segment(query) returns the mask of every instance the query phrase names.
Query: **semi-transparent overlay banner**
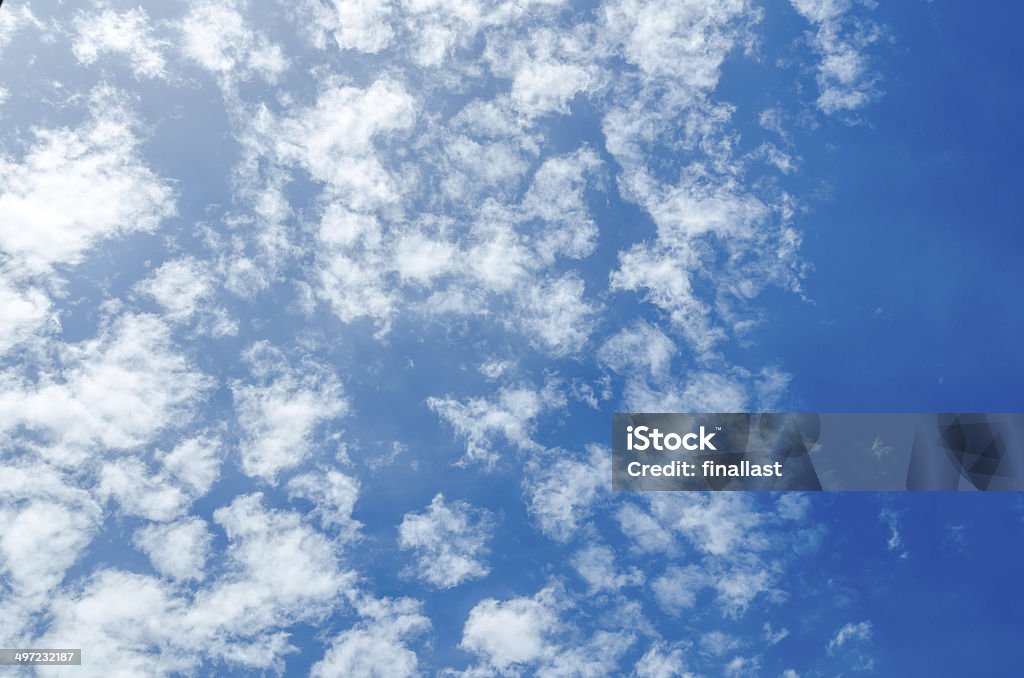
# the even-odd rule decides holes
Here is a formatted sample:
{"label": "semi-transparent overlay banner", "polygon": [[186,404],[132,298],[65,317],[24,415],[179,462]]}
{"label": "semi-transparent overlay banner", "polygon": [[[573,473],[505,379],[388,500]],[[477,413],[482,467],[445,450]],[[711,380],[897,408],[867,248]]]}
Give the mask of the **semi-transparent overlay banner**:
{"label": "semi-transparent overlay banner", "polygon": [[613,489],[621,491],[683,491],[688,490],[775,491],[1024,491],[1024,413],[615,413],[612,419]]}

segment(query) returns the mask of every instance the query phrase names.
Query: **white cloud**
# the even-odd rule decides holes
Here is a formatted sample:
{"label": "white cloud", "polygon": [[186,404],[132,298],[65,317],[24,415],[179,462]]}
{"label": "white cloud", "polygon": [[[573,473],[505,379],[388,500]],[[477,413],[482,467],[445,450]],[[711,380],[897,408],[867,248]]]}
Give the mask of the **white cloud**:
{"label": "white cloud", "polygon": [[681,614],[684,610],[692,608],[696,603],[696,598],[699,591],[707,585],[707,574],[697,566],[680,567],[673,565],[668,567],[663,575],[654,580],[651,585],[652,590],[658,603],[665,611],[674,616]]}
{"label": "white cloud", "polygon": [[179,321],[187,319],[198,311],[201,304],[209,298],[213,291],[213,282],[211,274],[195,258],[187,257],[165,262],[146,279],[138,285],[139,289],[155,299],[165,310],[165,316],[172,320]]}
{"label": "white cloud", "polygon": [[791,0],[791,3],[796,10],[808,20],[814,23],[821,23],[830,19],[836,18],[849,10],[851,4],[849,0]]}
{"label": "white cloud", "polygon": [[588,90],[594,83],[597,76],[592,70],[579,65],[562,63],[552,60],[526,64],[516,75],[512,85],[511,98],[517,108],[527,115],[534,116],[550,113],[568,113],[568,103],[577,93]]}
{"label": "white cloud", "polygon": [[819,89],[818,108],[826,114],[853,111],[865,106],[878,96],[877,85],[878,75],[871,70],[869,60],[863,50],[879,39],[881,32],[872,24],[850,18],[851,3],[847,0],[790,0],[795,9],[817,29],[811,43],[822,56],[818,66],[817,82]]}
{"label": "white cloud", "polygon": [[523,597],[504,601],[485,599],[472,608],[464,627],[461,647],[485,658],[490,665],[501,671],[521,665],[530,665],[554,655],[557,647],[549,640],[557,629],[558,617],[551,590],[546,589],[531,598]]}
{"label": "white cloud", "polygon": [[394,31],[389,22],[392,12],[392,3],[388,0],[332,0],[330,8],[314,2],[321,30],[331,31],[339,47],[369,53],[376,53],[387,47],[394,36]]}
{"label": "white cloud", "polygon": [[159,475],[151,474],[141,461],[128,457],[105,463],[99,473],[100,480],[97,492],[102,497],[112,497],[118,502],[122,515],[139,516],[156,521],[168,521],[182,515],[189,503],[189,497],[182,489],[166,482],[166,478]]}
{"label": "white cloud", "polygon": [[280,45],[273,43],[261,32],[251,29],[242,12],[249,8],[244,0],[204,0],[191,4],[191,11],[180,24],[183,53],[209,71],[231,78],[247,79],[255,72],[270,81],[274,81],[289,65]]}
{"label": "white cloud", "polygon": [[46,632],[39,641],[49,647],[77,647],[76,642],[90,649],[88,653],[83,652],[82,665],[75,672],[85,676],[109,676],[113,666],[122,675],[164,675],[193,668],[196,659],[180,647],[186,641],[186,630],[180,621],[187,603],[175,597],[161,581],[150,577],[110,569],[99,571],[85,582],[80,590],[55,599],[51,607],[52,618]]}
{"label": "white cloud", "polygon": [[[403,3],[405,29],[410,40],[409,55],[414,64],[426,68],[437,68],[442,66],[461,49],[471,49],[478,34],[483,29],[505,25],[513,25],[528,17],[535,20],[549,14],[551,9],[563,5],[563,0],[525,0],[521,2],[480,2],[476,0],[463,0],[456,2],[446,2],[442,0],[413,0]],[[467,64],[452,59],[452,70],[467,69]]]}
{"label": "white cloud", "polygon": [[511,215],[500,213],[492,206],[483,213],[482,223],[474,226],[475,243],[466,252],[465,260],[469,263],[468,272],[478,284],[485,286],[488,290],[501,293],[514,291],[516,287],[531,282],[530,273],[534,265],[533,254],[521,239],[511,222]]}
{"label": "white cloud", "polygon": [[675,540],[671,532],[664,527],[655,519],[633,504],[624,504],[616,514],[616,518],[623,535],[634,543],[634,548],[642,553],[655,553],[659,552],[672,553],[676,547]]}
{"label": "white cloud", "polygon": [[790,631],[785,627],[775,630],[769,622],[765,622],[763,626],[764,638],[770,645],[776,645],[790,635]]}
{"label": "white cloud", "polygon": [[315,509],[310,513],[317,518],[326,530],[336,530],[341,537],[346,538],[354,536],[362,525],[351,516],[359,494],[359,481],[336,470],[327,470],[322,468],[314,472],[298,475],[289,480],[287,488],[290,497],[301,497],[313,502]]}
{"label": "white cloud", "polygon": [[360,614],[366,618],[353,627],[339,634],[332,642],[323,659],[312,666],[311,675],[315,678],[326,678],[334,676],[373,676],[381,678],[403,678],[421,674],[416,653],[406,645],[406,641],[421,634],[431,627],[429,619],[423,615],[419,602],[406,598],[396,600],[364,601],[357,604]]}
{"label": "white cloud", "polygon": [[600,53],[595,53],[593,40],[577,31],[564,29],[556,32],[544,27],[529,32],[528,37],[507,31],[494,31],[489,34],[484,59],[489,62],[492,74],[511,79],[510,102],[517,111],[530,118],[554,113],[564,114],[569,112],[568,104],[577,93],[586,92],[599,85],[603,76],[593,60]]}
{"label": "white cloud", "polygon": [[687,671],[682,648],[669,645],[663,641],[655,641],[638,661],[635,667],[637,678],[671,678],[678,677],[693,678],[694,674]]}
{"label": "white cloud", "polygon": [[489,359],[481,364],[477,370],[491,382],[499,378],[515,366],[509,360]]}
{"label": "white cloud", "polygon": [[312,452],[312,436],[321,424],[344,415],[349,408],[340,383],[330,370],[317,367],[304,374],[279,364],[284,358],[279,352],[265,344],[257,344],[248,353],[255,374],[262,383],[236,382],[232,387],[237,418],[244,435],[240,445],[242,469],[247,475],[274,482],[280,472],[300,464]]}
{"label": "white cloud", "polygon": [[351,629],[338,635],[322,660],[312,666],[310,675],[315,677],[346,676],[373,676],[381,678],[401,678],[419,675],[417,655],[400,642],[390,637],[388,632],[381,633],[375,626],[368,629]]}
{"label": "white cloud", "polygon": [[879,514],[879,519],[888,527],[889,533],[886,544],[889,551],[897,552],[898,557],[902,560],[909,558],[909,551],[904,547],[901,529],[901,522],[899,513],[892,509],[888,508],[883,508]]}
{"label": "white cloud", "polygon": [[400,276],[404,279],[411,280],[421,284],[429,284],[431,280],[450,271],[458,252],[450,243],[432,239],[420,233],[410,233],[401,237],[395,247],[395,266]]}
{"label": "white cloud", "polygon": [[4,471],[0,476],[0,518],[5,526],[0,537],[0,635],[7,642],[29,642],[39,611],[45,608],[53,591],[64,579],[67,572],[83,554],[101,525],[103,514],[101,507],[87,491],[74,487],[75,477],[38,461],[30,461],[27,454],[5,459]]}
{"label": "white cloud", "polygon": [[700,648],[703,653],[715,656],[721,656],[736,649],[740,646],[740,639],[717,630],[702,634],[700,640]]}
{"label": "white cloud", "polygon": [[189,421],[193,408],[211,385],[211,380],[193,368],[172,343],[169,328],[157,317],[150,315],[124,315],[101,330],[97,338],[65,347],[61,377],[44,376],[37,385],[0,393],[0,432],[23,424],[42,440],[31,444],[51,458],[67,463],[81,461],[91,450],[99,448],[126,450],[141,446],[162,430],[183,425]]}
{"label": "white cloud", "polygon": [[182,440],[169,452],[163,453],[158,452],[156,456],[160,460],[164,474],[176,479],[196,497],[205,495],[217,479],[224,452],[221,441],[209,435],[199,435]]}
{"label": "white cloud", "polygon": [[630,567],[627,572],[620,572],[616,565],[615,552],[609,547],[595,544],[591,544],[578,551],[573,557],[571,562],[577,572],[587,583],[591,593],[606,591],[615,591],[627,586],[641,585],[645,579],[643,572],[634,567]]}
{"label": "white cloud", "polygon": [[671,362],[677,350],[672,340],[659,329],[643,320],[637,320],[631,325],[620,330],[605,341],[597,353],[597,358],[600,363],[625,376],[634,376],[637,371],[642,371],[652,378],[661,378],[669,371]]}
{"label": "white cloud", "polygon": [[811,501],[807,495],[798,493],[782,493],[776,502],[776,510],[779,516],[786,519],[798,521],[804,519],[809,514],[811,507]]}
{"label": "white cloud", "polygon": [[230,564],[224,576],[196,594],[195,601],[184,621],[202,637],[216,638],[219,632],[242,638],[279,626],[286,626],[301,620],[319,619],[337,604],[338,598],[352,583],[351,575],[340,571],[334,550],[326,537],[302,522],[299,513],[267,509],[261,494],[238,496],[229,506],[214,510],[214,519],[227,533],[229,544],[226,554]]}
{"label": "white cloud", "polygon": [[126,109],[120,105],[118,92],[101,87],[92,92],[91,120],[77,128],[34,129],[34,142],[19,163],[0,155],[0,213],[6,215],[0,225],[0,249],[11,258],[8,265],[15,271],[45,272],[55,264],[73,265],[80,262],[87,251],[100,241],[133,233],[152,231],[174,212],[171,189],[144,164],[138,152],[139,141],[133,132],[134,122]]}
{"label": "white cloud", "polygon": [[856,623],[848,623],[839,628],[827,645],[827,651],[831,654],[849,644],[870,640],[872,633],[872,623],[866,620]]}
{"label": "white cloud", "polygon": [[[791,535],[806,517],[805,510],[779,516],[762,512],[750,498],[731,493],[713,493],[701,496],[682,493],[665,493],[650,497],[651,515],[636,509],[620,509],[620,525],[641,552],[672,551],[672,533],[681,534],[701,555],[700,565],[670,569],[651,585],[655,596],[666,610],[675,614],[695,604],[702,590],[713,594],[723,616],[736,618],[742,615],[758,600],[771,604],[779,601],[781,593],[776,585],[794,545]],[[774,645],[789,633],[785,630],[775,631],[765,626],[765,638]],[[805,537],[800,531],[797,541]]]}
{"label": "white cloud", "polygon": [[[518,189],[521,179],[529,171],[529,164],[517,137],[518,129],[511,140],[476,140],[464,134],[455,135],[444,141],[445,170],[440,182],[445,195],[457,204],[471,204],[473,200],[495,195],[504,196],[512,194]],[[473,110],[467,105],[467,110]]]}
{"label": "white cloud", "polygon": [[[381,246],[383,239],[382,227],[375,216],[353,212],[333,203],[325,211],[320,223],[318,237],[318,265],[316,271],[318,297],[326,301],[341,321],[347,323],[365,316],[379,321],[384,329],[388,328],[397,303],[396,295],[384,279],[387,271],[386,257]],[[419,270],[410,267],[406,272],[421,276],[440,272],[439,268],[427,266]],[[408,267],[412,262],[407,258],[400,262]]]}
{"label": "white cloud", "polygon": [[717,343],[726,337],[724,331],[712,324],[710,308],[696,296],[688,270],[699,270],[700,262],[699,253],[684,243],[671,249],[654,249],[648,244],[636,245],[620,254],[620,267],[611,275],[611,291],[645,291],[645,299],[667,312],[672,320],[701,355],[707,355]]}
{"label": "white cloud", "polygon": [[467,440],[464,462],[481,462],[492,467],[500,457],[495,449],[495,437],[500,436],[521,450],[534,451],[541,448],[531,439],[535,419],[546,409],[562,404],[562,397],[550,386],[539,391],[526,387],[506,387],[499,390],[493,398],[469,398],[465,403],[448,396],[443,398],[431,397],[427,399],[427,405],[452,427],[457,435]]}
{"label": "white cloud", "polygon": [[[155,578],[108,569],[98,571],[79,586],[71,587],[53,598],[48,628],[38,642],[66,647],[76,641],[90,648],[80,670],[84,675],[108,675],[114,663],[126,675],[164,675],[195,670],[205,660],[252,669],[282,672],[284,654],[294,651],[281,627],[319,621],[339,604],[341,596],[349,591],[354,578],[341,570],[329,540],[303,523],[298,513],[267,509],[261,495],[244,495],[214,512],[214,519],[228,535],[228,549],[219,555],[222,575],[191,592]],[[185,522],[143,531],[139,539],[151,552],[154,564],[172,576],[190,576],[198,570],[206,528]],[[170,543],[154,544],[161,536],[179,537],[190,553],[169,553]]]}
{"label": "white cloud", "polygon": [[668,381],[653,386],[643,379],[632,378],[627,380],[625,391],[626,410],[634,412],[650,412],[655,411],[678,412],[730,412],[747,411],[750,398],[746,385],[737,379],[720,373],[703,371],[692,371],[684,384],[678,384]]}
{"label": "white cloud", "polygon": [[5,276],[0,269],[0,356],[31,338],[48,324],[56,325],[57,319],[50,299],[41,289],[29,286],[19,286]]}
{"label": "white cloud", "polygon": [[621,671],[619,664],[623,656],[633,644],[635,637],[627,631],[613,631],[599,630],[589,639],[583,639],[571,644],[564,644],[548,663],[538,668],[536,674],[542,678],[570,678],[580,676],[595,677],[613,675]]}
{"label": "white cloud", "polygon": [[723,675],[727,678],[737,678],[750,677],[755,678],[760,675],[761,663],[760,657],[747,657],[737,656],[727,662],[723,669]]}
{"label": "white cloud", "polygon": [[771,592],[774,581],[774,574],[759,563],[751,565],[743,565],[731,568],[727,571],[719,574],[712,584],[717,593],[717,599],[722,606],[725,616],[737,617],[744,613],[750,605],[760,594]]}
{"label": "white cloud", "polygon": [[623,55],[629,62],[637,65],[645,75],[678,79],[684,86],[702,89],[712,88],[717,82],[719,68],[726,55],[740,41],[745,24],[759,17],[747,0],[728,0],[714,3],[692,2],[667,5],[662,3],[638,0],[616,0],[602,6],[603,19],[609,32],[622,42]]}
{"label": "white cloud", "polygon": [[204,520],[194,517],[171,523],[149,525],[137,531],[134,538],[135,543],[149,558],[155,570],[162,574],[176,580],[202,580],[205,576],[204,567],[210,551],[212,537]]}
{"label": "white cloud", "polygon": [[585,190],[603,163],[597,153],[589,147],[584,147],[573,153],[546,159],[533,175],[530,186],[523,198],[522,205],[525,219],[539,219],[541,226],[536,234],[531,234],[534,240],[533,247],[546,263],[552,263],[559,254],[572,258],[588,257],[595,250],[598,231],[586,203]]}
{"label": "white cloud", "polygon": [[4,50],[8,45],[19,30],[28,25],[40,30],[44,28],[42,23],[37,19],[29,7],[20,5],[3,11],[0,15],[0,50]]}
{"label": "white cloud", "polygon": [[297,163],[317,181],[326,184],[333,193],[355,210],[372,209],[395,201],[398,196],[395,182],[374,152],[374,140],[410,128],[416,118],[416,102],[403,85],[395,80],[381,77],[365,89],[349,86],[329,86],[320,92],[315,106],[299,111],[268,130],[275,142],[276,151],[283,160]]}
{"label": "white cloud", "polygon": [[[787,223],[792,214],[787,196],[775,196],[776,202],[771,205],[742,188],[731,167],[724,176],[703,166],[684,167],[680,181],[670,185],[651,177],[646,169],[629,170],[620,182],[621,190],[645,209],[657,225],[657,240],[637,244],[619,253],[619,268],[611,274],[611,290],[642,293],[645,300],[665,311],[702,360],[714,359],[716,346],[729,336],[729,328],[741,338],[755,320],[746,309],[769,284],[798,290],[803,269],[796,254],[801,238]],[[711,286],[713,293],[698,293],[699,286]]]}
{"label": "white cloud", "polygon": [[593,510],[593,505],[602,495],[610,490],[611,462],[609,451],[599,446],[591,445],[586,457],[578,460],[560,450],[548,451],[549,457],[542,463],[536,458],[528,468],[528,473],[524,481],[524,491],[530,513],[544,534],[559,542],[568,542]]}
{"label": "white cloud", "polygon": [[578,352],[584,345],[590,334],[596,309],[584,300],[584,283],[579,277],[570,274],[558,279],[534,282],[527,290],[523,300],[523,312],[519,321],[521,325],[542,349],[557,357]]}
{"label": "white cloud", "polygon": [[163,308],[165,317],[176,323],[185,323],[198,315],[203,331],[214,336],[232,335],[238,333],[238,323],[228,317],[227,312],[213,303],[217,289],[216,280],[208,266],[190,256],[165,262],[148,277],[137,285],[137,289],[153,298]]}
{"label": "white cloud", "polygon": [[629,189],[645,206],[658,228],[659,239],[664,243],[681,242],[700,235],[711,234],[730,239],[749,239],[758,229],[764,226],[770,214],[769,207],[756,197],[746,192],[736,179],[728,176],[712,177],[704,165],[692,165],[684,169],[678,183],[666,185],[658,182],[644,172],[638,172],[630,176]]}
{"label": "white cloud", "polygon": [[19,505],[5,503],[0,510],[0,518],[5,526],[0,539],[0,570],[6,573],[12,595],[30,598],[50,590],[60,582],[65,572],[77,559],[91,539],[99,518],[97,507],[90,502],[72,506],[42,498],[35,498]]}
{"label": "white cloud", "polygon": [[166,64],[163,53],[167,45],[166,41],[155,38],[145,9],[137,8],[121,13],[108,9],[90,14],[80,13],[74,21],[78,35],[72,47],[75,57],[84,65],[94,64],[103,53],[112,53],[125,57],[137,77],[164,77]]}
{"label": "white cloud", "polygon": [[489,512],[477,509],[462,501],[446,503],[441,493],[434,497],[425,513],[406,513],[399,528],[398,544],[403,549],[413,549],[416,553],[416,565],[412,571],[417,577],[437,588],[450,588],[470,579],[486,576],[490,570],[483,558],[489,553],[487,545],[493,526],[493,520]]}
{"label": "white cloud", "polygon": [[767,545],[767,540],[757,529],[762,523],[761,515],[744,496],[734,493],[672,493],[656,495],[650,499],[652,513],[664,524],[681,533],[700,551],[715,556],[731,556],[741,550],[763,550]]}

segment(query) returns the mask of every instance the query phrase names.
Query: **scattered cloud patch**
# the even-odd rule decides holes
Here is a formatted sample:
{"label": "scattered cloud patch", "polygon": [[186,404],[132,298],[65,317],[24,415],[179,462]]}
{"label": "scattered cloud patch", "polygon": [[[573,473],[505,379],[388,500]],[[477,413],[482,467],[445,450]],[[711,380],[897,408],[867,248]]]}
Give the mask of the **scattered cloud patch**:
{"label": "scattered cloud patch", "polygon": [[827,114],[851,112],[864,107],[879,95],[877,88],[879,76],[872,69],[869,59],[864,50],[879,40],[881,34],[879,28],[871,22],[858,19],[851,14],[852,3],[845,0],[790,0],[793,6],[816,30],[811,42],[822,57],[818,65],[817,83],[819,88],[818,109]]}
{"label": "scattered cloud patch", "polygon": [[87,251],[100,242],[138,232],[151,232],[175,212],[173,194],[168,184],[148,167],[141,155],[134,116],[122,103],[118,92],[102,86],[91,92],[91,115],[88,121],[73,129],[65,127],[33,130],[34,140],[19,162],[0,155],[0,212],[6,216],[0,224],[0,249],[9,257],[6,268],[22,274],[44,273],[56,265],[74,265],[81,262]]}
{"label": "scattered cloud patch", "polygon": [[166,76],[166,60],[163,52],[169,47],[166,41],[155,37],[148,15],[144,9],[138,8],[119,13],[107,8],[99,12],[78,14],[74,22],[78,35],[72,47],[74,53],[79,62],[87,66],[96,63],[103,54],[109,53],[126,60],[136,77],[159,78]]}
{"label": "scattered cloud patch", "polygon": [[464,501],[446,503],[442,494],[436,494],[425,513],[406,513],[399,528],[398,544],[401,548],[413,550],[416,554],[416,563],[411,573],[436,588],[450,588],[470,579],[486,576],[490,570],[484,559],[488,553],[488,543],[493,526],[493,519],[489,512],[476,509]]}
{"label": "scattered cloud patch", "polygon": [[830,654],[835,652],[849,645],[869,640],[871,639],[873,626],[870,621],[862,621],[855,623],[848,623],[838,629],[829,642],[827,648]]}
{"label": "scattered cloud patch", "polygon": [[150,559],[155,569],[161,574],[176,580],[202,580],[205,576],[204,568],[210,551],[212,536],[205,522],[199,518],[191,518],[172,523],[147,525],[135,534],[135,543]]}

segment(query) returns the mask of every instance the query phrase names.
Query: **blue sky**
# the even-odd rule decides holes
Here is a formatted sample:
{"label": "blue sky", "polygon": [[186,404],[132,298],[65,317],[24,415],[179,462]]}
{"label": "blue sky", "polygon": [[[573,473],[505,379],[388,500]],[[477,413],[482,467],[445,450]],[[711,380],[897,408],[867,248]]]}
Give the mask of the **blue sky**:
{"label": "blue sky", "polygon": [[883,6],[867,0],[534,2],[371,0],[20,3],[0,7],[0,451],[0,646],[83,648],[78,675],[656,676],[1015,675],[1020,664],[1024,502],[1018,495],[621,494],[610,491],[609,415],[617,411],[1021,411],[1021,170],[1018,18],[936,1]]}

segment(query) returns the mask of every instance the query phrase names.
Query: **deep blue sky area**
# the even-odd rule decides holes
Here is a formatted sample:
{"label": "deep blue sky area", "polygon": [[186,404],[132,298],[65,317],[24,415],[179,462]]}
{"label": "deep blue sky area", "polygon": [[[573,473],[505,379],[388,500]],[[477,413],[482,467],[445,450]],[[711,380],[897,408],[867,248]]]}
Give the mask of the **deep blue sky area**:
{"label": "deep blue sky area", "polygon": [[615,411],[1024,412],[1024,167],[1023,8],[988,3],[846,0],[661,0],[408,2],[404,0],[201,0],[145,6],[125,0],[6,3],[0,21],[0,647],[82,647],[81,676],[727,676],[1014,676],[1024,674],[1024,497],[1019,493],[912,493],[612,492],[609,423]]}
{"label": "deep blue sky area", "polygon": [[1024,53],[1013,33],[1015,8],[996,17],[975,7],[942,2],[901,4],[880,9],[892,41],[879,47],[885,64],[880,85],[886,90],[863,125],[830,124],[807,132],[801,150],[809,186],[827,185],[828,198],[816,202],[798,218],[807,233],[803,251],[815,265],[805,284],[810,303],[779,315],[763,341],[767,351],[785,355],[795,374],[793,388],[810,410],[855,411],[1020,411],[1024,405],[1021,381],[1024,365],[1019,347],[1024,322],[1019,295],[1024,288],[1024,234],[1021,229],[1024,171],[1019,161],[1024,95],[1018,85]]}

